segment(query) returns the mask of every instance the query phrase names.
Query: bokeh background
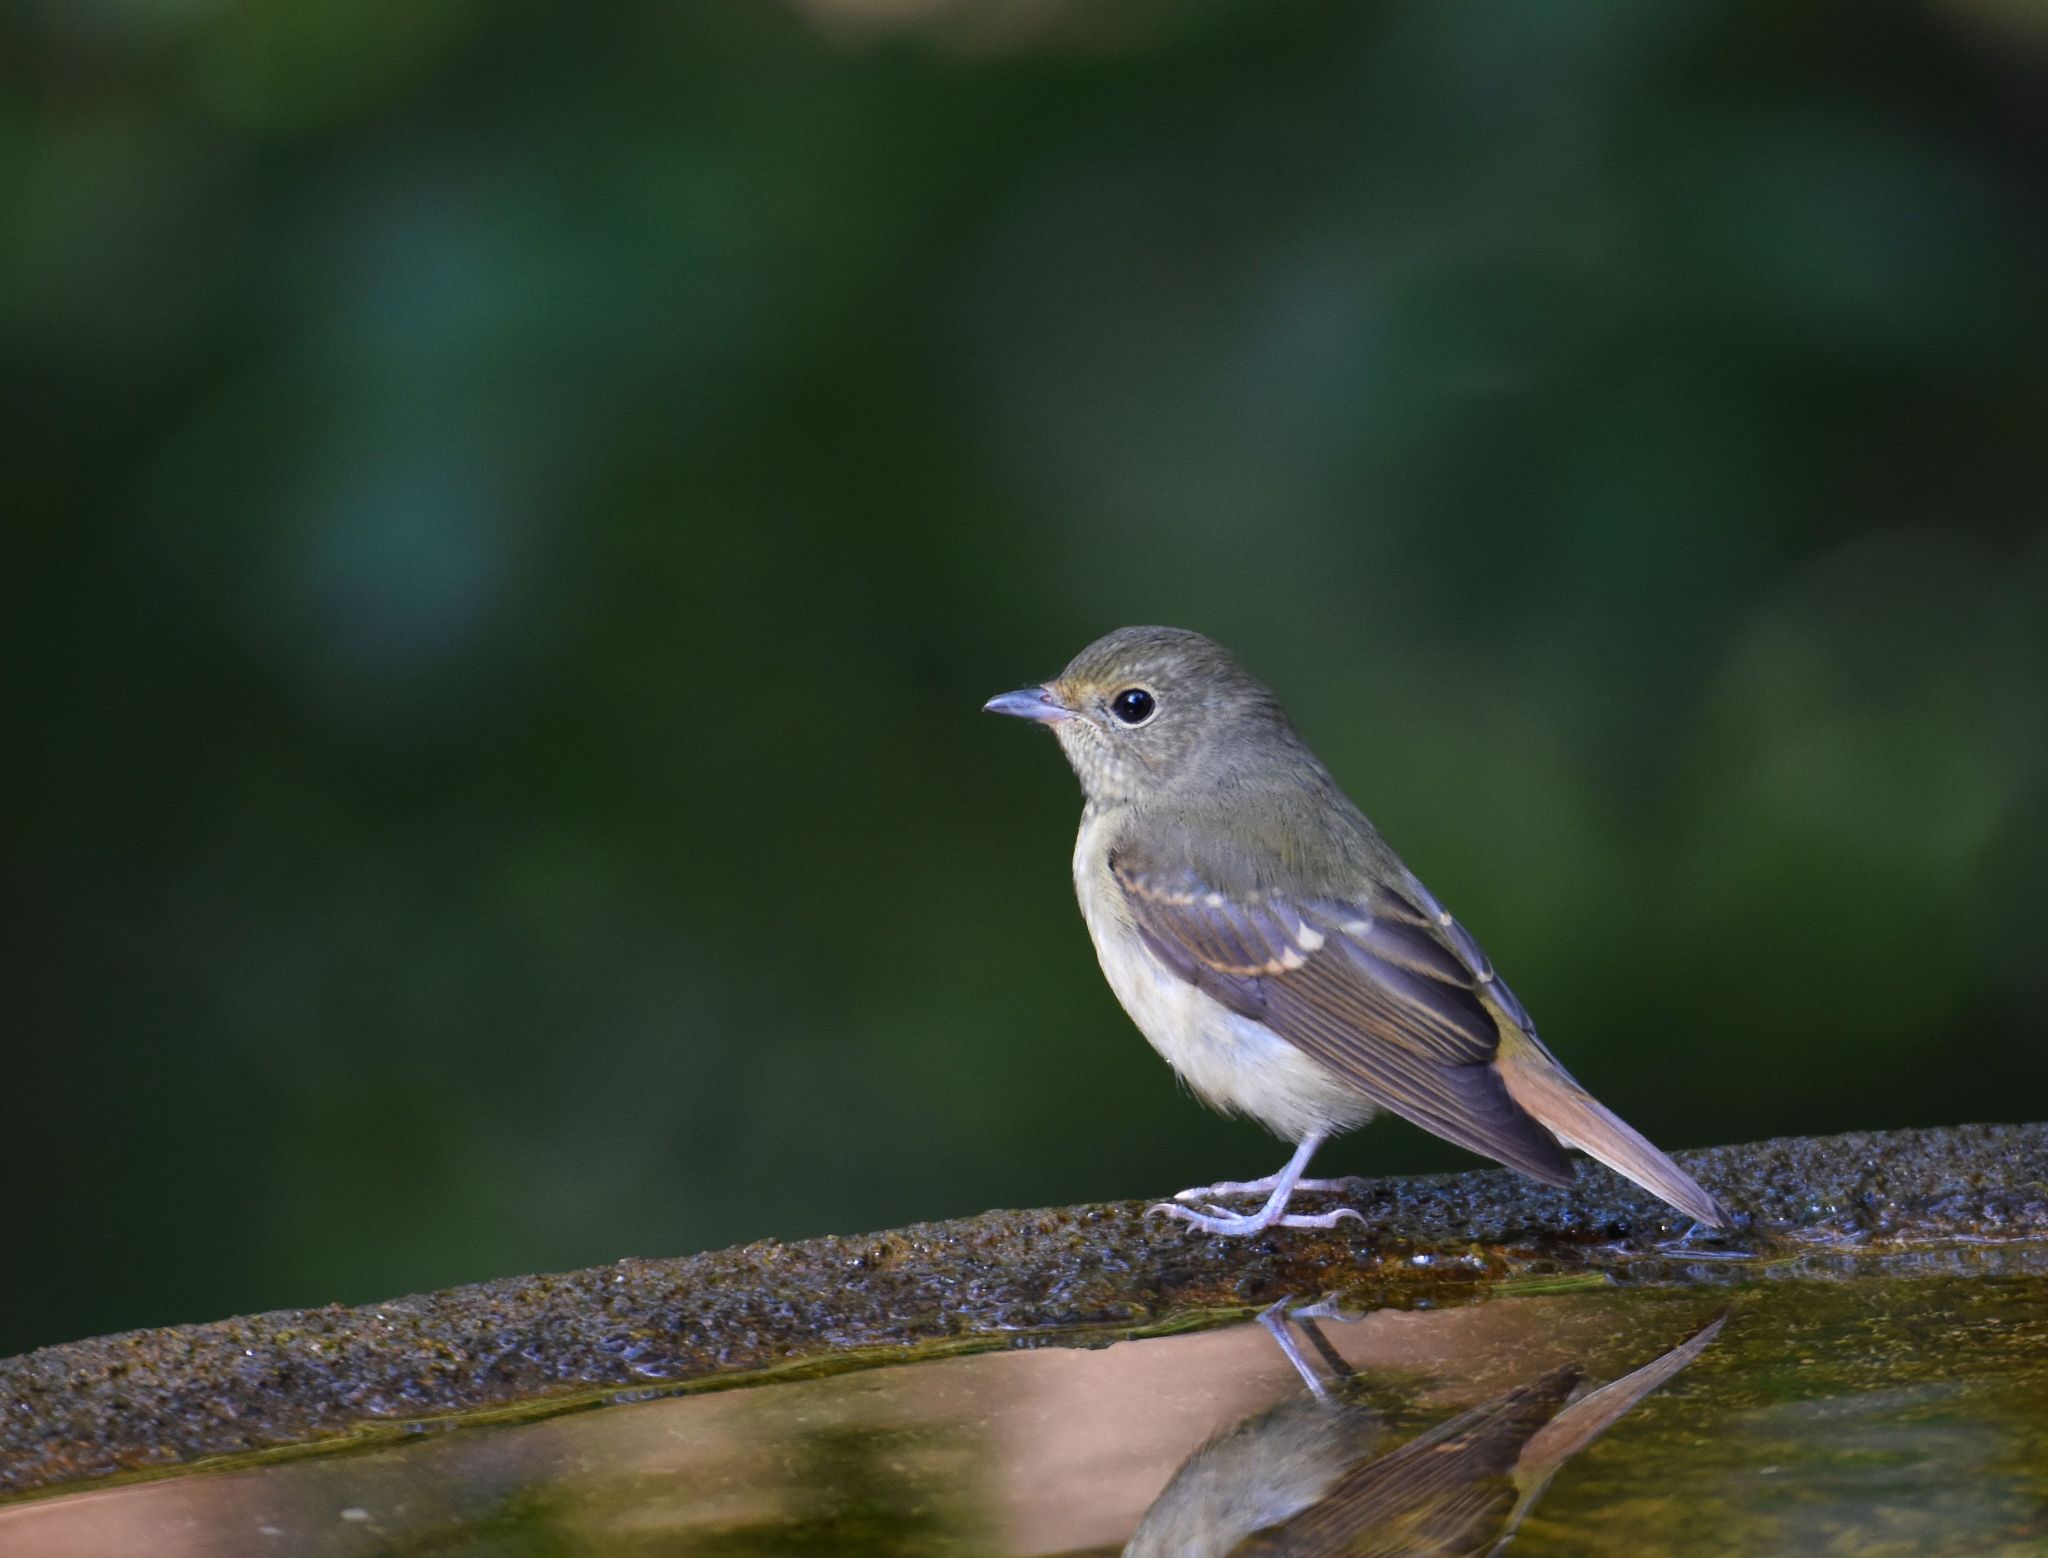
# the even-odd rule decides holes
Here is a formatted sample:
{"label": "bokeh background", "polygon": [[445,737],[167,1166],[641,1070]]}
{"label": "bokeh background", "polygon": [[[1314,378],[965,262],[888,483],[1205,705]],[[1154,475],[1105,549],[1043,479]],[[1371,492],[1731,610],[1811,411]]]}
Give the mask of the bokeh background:
{"label": "bokeh background", "polygon": [[[1277,1145],[1183,1097],[1103,987],[1070,895],[1075,786],[1045,737],[975,711],[1114,625],[1161,620],[1211,631],[1281,690],[1313,744],[1507,973],[1576,1072],[1662,1144],[2043,1114],[2048,1088],[2048,22],[2024,0],[1765,4],[923,0],[557,5],[498,0],[44,0],[0,12],[0,676],[4,676],[0,1353],[86,1333],[1011,1206],[1147,1194],[1277,1166]],[[1331,1172],[1445,1170],[1475,1160],[1395,1122],[1330,1148]]]}

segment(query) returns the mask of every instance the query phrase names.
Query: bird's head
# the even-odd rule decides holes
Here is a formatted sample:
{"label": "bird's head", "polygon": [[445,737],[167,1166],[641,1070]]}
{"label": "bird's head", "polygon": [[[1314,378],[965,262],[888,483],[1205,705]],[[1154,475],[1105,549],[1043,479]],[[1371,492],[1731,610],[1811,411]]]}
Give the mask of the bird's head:
{"label": "bird's head", "polygon": [[1297,751],[1299,743],[1272,693],[1217,643],[1190,630],[1162,627],[1131,627],[1112,632],[1082,650],[1054,680],[990,699],[986,711],[1035,720],[1052,728],[1090,801],[1109,804],[1146,800],[1181,789],[1191,780],[1226,785],[1239,780],[1269,754]]}

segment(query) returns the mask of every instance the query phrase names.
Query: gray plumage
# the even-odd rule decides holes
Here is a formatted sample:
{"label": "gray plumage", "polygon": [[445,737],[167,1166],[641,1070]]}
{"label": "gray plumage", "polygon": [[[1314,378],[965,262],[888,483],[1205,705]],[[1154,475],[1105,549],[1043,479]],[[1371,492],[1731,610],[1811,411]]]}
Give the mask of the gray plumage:
{"label": "gray plumage", "polygon": [[1209,1190],[1271,1190],[1268,1206],[1253,1218],[1168,1204],[1160,1209],[1218,1232],[1246,1232],[1275,1223],[1330,1222],[1286,1216],[1286,1200],[1317,1142],[1365,1123],[1380,1107],[1552,1185],[1569,1183],[1574,1171],[1563,1147],[1579,1146],[1697,1220],[1720,1226],[1721,1209],[1681,1168],[1584,1092],[1541,1043],[1527,1012],[1468,931],[1443,909],[1315,758],[1269,690],[1212,641],[1184,629],[1125,628],[1090,645],[1053,681],[992,700],[988,708],[1050,724],[1081,783],[1086,801],[1073,864],[1077,894],[1107,980],[1144,1035],[1206,1102],[1256,1119],[1299,1148],[1290,1168],[1264,1182]]}

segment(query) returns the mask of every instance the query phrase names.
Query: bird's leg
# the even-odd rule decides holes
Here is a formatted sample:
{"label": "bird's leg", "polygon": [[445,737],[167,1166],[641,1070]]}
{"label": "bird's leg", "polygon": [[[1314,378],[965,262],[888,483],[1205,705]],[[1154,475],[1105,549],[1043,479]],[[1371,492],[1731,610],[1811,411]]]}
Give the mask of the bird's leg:
{"label": "bird's leg", "polygon": [[1225,1181],[1206,1186],[1192,1187],[1176,1193],[1173,1199],[1181,1203],[1194,1204],[1234,1195],[1257,1195],[1265,1198],[1284,1184],[1296,1190],[1333,1190],[1349,1188],[1347,1181],[1302,1179],[1298,1176],[1305,1169],[1308,1159],[1327,1136],[1318,1133],[1302,1143],[1288,1165],[1278,1172],[1250,1181]]}
{"label": "bird's leg", "polygon": [[[1202,1187],[1194,1187],[1177,1192],[1174,1199],[1186,1204],[1240,1195],[1267,1195],[1279,1184],[1282,1175],[1276,1173],[1254,1181],[1226,1181]],[[1364,1183],[1357,1175],[1333,1179],[1298,1179],[1293,1187],[1296,1191],[1319,1192],[1343,1192],[1358,1189]]]}
{"label": "bird's leg", "polygon": [[1255,1214],[1234,1215],[1214,1206],[1200,1211],[1174,1201],[1148,1207],[1147,1215],[1159,1214],[1188,1222],[1203,1231],[1242,1236],[1274,1226],[1330,1229],[1346,1216],[1363,1222],[1362,1215],[1349,1207],[1318,1215],[1286,1214],[1285,1207],[1312,1155],[1324,1139],[1324,1133],[1315,1133],[1303,1140],[1286,1166],[1273,1178],[1269,1198]]}

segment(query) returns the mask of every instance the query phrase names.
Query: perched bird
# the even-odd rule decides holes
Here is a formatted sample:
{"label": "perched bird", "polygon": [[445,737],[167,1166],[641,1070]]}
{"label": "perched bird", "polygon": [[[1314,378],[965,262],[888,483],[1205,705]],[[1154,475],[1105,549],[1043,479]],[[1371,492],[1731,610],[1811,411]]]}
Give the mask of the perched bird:
{"label": "perched bird", "polygon": [[[1153,1209],[1218,1234],[1249,1234],[1271,1226],[1330,1227],[1354,1210],[1289,1215],[1294,1190],[1337,1188],[1301,1177],[1318,1145],[1388,1109],[1440,1136],[1556,1186],[1575,1175],[1564,1147],[1577,1147],[1706,1225],[1724,1226],[1722,1209],[1687,1173],[1584,1090],[1539,1041],[1529,1015],[1471,936],[1409,871],[1297,734],[1272,693],[1213,641],[1187,630],[1143,626],[1113,632],[1082,651],[1055,680],[992,698],[984,708],[1051,726],[1086,795],[1073,866],[1079,902],[1109,985],[1146,1038],[1205,1102],[1258,1121],[1297,1148],[1282,1171],[1265,1179],[1197,1187]],[[1213,1203],[1244,1193],[1265,1195],[1261,1209],[1241,1216]]]}

